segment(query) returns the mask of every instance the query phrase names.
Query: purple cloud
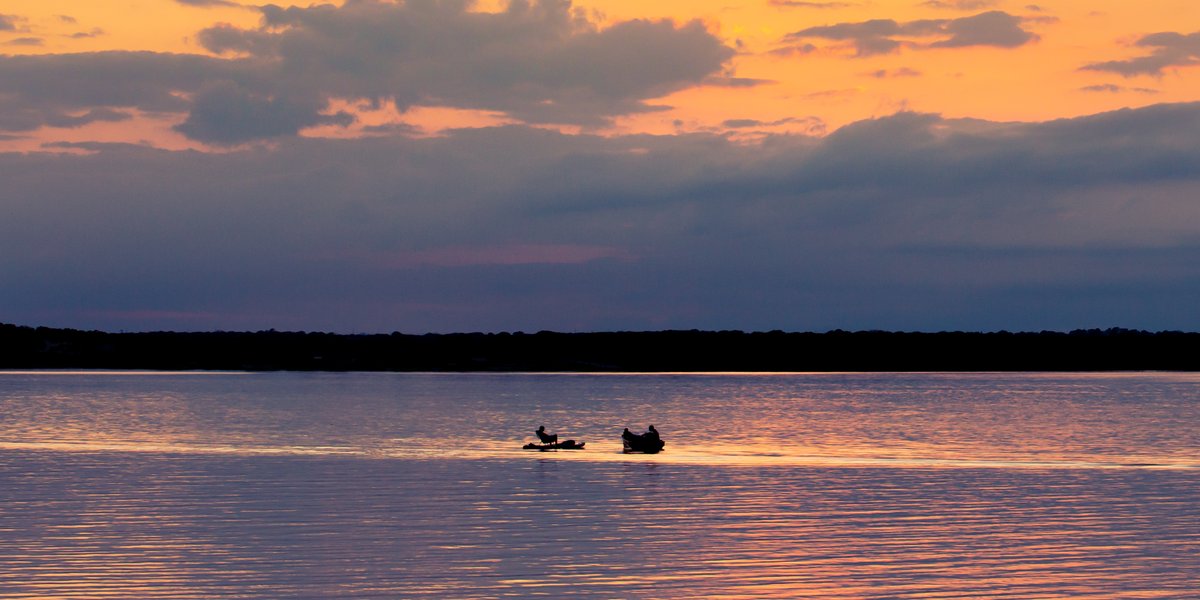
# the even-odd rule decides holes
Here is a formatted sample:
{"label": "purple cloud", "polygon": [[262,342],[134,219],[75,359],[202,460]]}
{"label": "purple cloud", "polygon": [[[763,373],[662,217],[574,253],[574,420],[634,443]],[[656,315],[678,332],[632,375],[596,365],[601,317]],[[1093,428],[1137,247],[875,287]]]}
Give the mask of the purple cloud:
{"label": "purple cloud", "polygon": [[96,53],[20,56],[0,56],[0,131],[19,132],[33,130],[81,113],[136,109],[146,112],[187,113],[190,102],[180,94],[195,94],[206,81],[224,79],[255,81],[253,71],[243,62],[221,60],[203,56],[158,54],[145,52],[102,52]]}
{"label": "purple cloud", "polygon": [[998,4],[998,0],[928,0],[921,3],[922,6],[939,9],[964,10],[976,10],[991,7]]}
{"label": "purple cloud", "polygon": [[427,3],[394,4],[366,0],[339,7],[319,6],[306,9],[265,6],[261,28],[244,30],[224,25],[203,31],[198,38],[213,53],[245,56],[280,75],[289,87],[318,95],[394,101],[400,108],[421,104],[500,111],[530,122],[601,124],[612,116],[656,110],[647,100],[690,86],[719,82],[734,50],[722,44],[698,22],[677,25],[668,21],[627,21],[602,29],[572,14],[569,2],[513,3],[501,13],[473,13],[460,3]]}
{"label": "purple cloud", "polygon": [[1132,92],[1144,94],[1159,94],[1159,90],[1148,88],[1143,88],[1137,87],[1133,88],[1112,84],[1100,84],[1087,86],[1080,88],[1081,91],[1103,93],[1119,93]]}
{"label": "purple cloud", "polygon": [[226,7],[237,7],[246,8],[244,4],[230,0],[174,0],[179,4],[196,7],[209,7],[213,6]]}
{"label": "purple cloud", "polygon": [[185,113],[186,119],[177,129],[193,139],[224,145],[295,135],[306,126],[349,123],[348,114],[330,115],[327,108],[333,99],[393,102],[401,109],[421,105],[496,111],[525,122],[603,125],[616,116],[663,109],[650,100],[687,87],[702,85],[751,86],[764,82],[734,77],[727,64],[735,53],[697,22],[625,21],[603,28],[578,16],[567,1],[515,2],[500,13],[476,13],[460,2],[402,3],[360,0],[340,6],[319,5],[308,8],[263,6],[261,27],[245,29],[224,25],[203,30],[197,38],[216,57],[142,52],[116,52],[30,57],[0,56],[0,131],[29,131],[63,116],[98,109]]}
{"label": "purple cloud", "polygon": [[324,102],[306,102],[306,98],[295,99],[287,97],[259,95],[232,81],[210,83],[196,93],[188,119],[175,128],[190,138],[209,143],[231,145],[253,139],[263,139],[292,135],[306,127],[318,125],[336,125],[347,126],[353,122],[353,116],[343,112],[332,115],[321,114]]}
{"label": "purple cloud", "polygon": [[[1015,48],[1037,40],[1037,36],[1021,28],[1022,18],[1000,11],[991,11],[972,16],[954,19],[920,20],[903,23],[888,19],[881,19],[808,28],[787,35],[785,39],[790,45],[812,38],[851,42],[859,57],[892,53],[904,46],[916,48],[950,48],[976,46]],[[929,42],[913,42],[912,39],[944,38]]]}
{"label": "purple cloud", "polygon": [[79,39],[92,38],[101,36],[105,34],[104,30],[99,28],[94,28],[89,31],[83,32],[76,32],[68,37],[75,39]]}
{"label": "purple cloud", "polygon": [[770,5],[785,8],[800,8],[823,9],[837,9],[858,6],[856,3],[831,1],[826,2],[814,1],[790,0],[770,0]]}
{"label": "purple cloud", "polygon": [[1138,40],[1135,46],[1150,49],[1150,55],[1124,60],[1118,60],[1095,63],[1084,66],[1082,70],[1109,72],[1128,77],[1143,75],[1160,76],[1166,68],[1191,66],[1200,62],[1200,32],[1185,34],[1173,32],[1162,32],[1145,36]]}
{"label": "purple cloud", "polygon": [[954,20],[945,23],[943,32],[950,35],[949,39],[933,42],[930,47],[949,47],[988,46],[1006,48],[1015,48],[1037,40],[1037,36],[1021,28],[1022,18],[999,11],[993,11]]}
{"label": "purple cloud", "polygon": [[881,69],[865,74],[868,76],[879,79],[898,78],[919,77],[923,75],[920,71],[906,67],[894,69]]}

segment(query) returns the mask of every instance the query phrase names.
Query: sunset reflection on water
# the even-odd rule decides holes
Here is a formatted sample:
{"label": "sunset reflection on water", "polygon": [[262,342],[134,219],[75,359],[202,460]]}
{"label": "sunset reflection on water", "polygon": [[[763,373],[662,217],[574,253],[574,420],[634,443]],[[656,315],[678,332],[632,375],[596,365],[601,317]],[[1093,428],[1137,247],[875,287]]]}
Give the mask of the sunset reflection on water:
{"label": "sunset reflection on water", "polygon": [[[895,375],[661,376],[179,375],[172,378],[32,374],[0,376],[0,598],[489,598],[520,596],[681,598],[1189,598],[1200,585],[1200,432],[1194,375]],[[614,431],[657,423],[669,445],[660,455],[623,455]],[[588,442],[585,451],[535,452],[517,449],[543,420],[552,430]]]}

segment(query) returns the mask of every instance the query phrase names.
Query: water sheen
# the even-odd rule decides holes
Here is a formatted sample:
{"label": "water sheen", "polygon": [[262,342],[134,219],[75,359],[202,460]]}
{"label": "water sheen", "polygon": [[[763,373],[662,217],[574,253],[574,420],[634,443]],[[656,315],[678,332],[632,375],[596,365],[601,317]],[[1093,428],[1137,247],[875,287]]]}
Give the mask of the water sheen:
{"label": "water sheen", "polygon": [[[500,375],[0,372],[0,598],[477,598],[561,596],[609,598],[1194,598],[1200,582],[1200,376],[1180,374],[916,374]],[[621,454],[620,428],[642,429],[653,422],[669,444],[660,456]],[[538,424],[588,444],[585,451],[544,453],[520,450]]]}

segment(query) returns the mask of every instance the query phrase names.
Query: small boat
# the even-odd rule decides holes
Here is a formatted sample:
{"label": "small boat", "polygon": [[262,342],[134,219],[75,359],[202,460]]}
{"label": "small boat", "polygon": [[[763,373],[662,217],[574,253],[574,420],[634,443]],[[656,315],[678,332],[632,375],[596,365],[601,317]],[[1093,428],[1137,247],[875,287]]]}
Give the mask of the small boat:
{"label": "small boat", "polygon": [[634,435],[633,437],[623,437],[623,453],[633,453],[637,452],[649,454],[659,453],[665,447],[665,443],[660,439],[654,439],[652,440],[646,439],[641,436]]}
{"label": "small boat", "polygon": [[543,444],[529,443],[523,446],[523,449],[530,450],[538,450],[542,451],[563,449],[561,450],[580,450],[584,449],[585,442],[577,442],[574,440],[565,440],[567,441]]}

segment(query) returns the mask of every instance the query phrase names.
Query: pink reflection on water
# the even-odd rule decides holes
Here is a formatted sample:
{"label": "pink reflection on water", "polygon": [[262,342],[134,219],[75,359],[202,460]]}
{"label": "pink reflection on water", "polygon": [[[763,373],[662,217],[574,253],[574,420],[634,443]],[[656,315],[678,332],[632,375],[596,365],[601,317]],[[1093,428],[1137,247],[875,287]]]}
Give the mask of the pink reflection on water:
{"label": "pink reflection on water", "polygon": [[[0,598],[488,598],[518,596],[721,598],[1186,598],[1200,588],[1197,377],[1153,374],[1134,376],[969,374],[750,376],[400,376],[387,374],[128,377],[27,375],[0,379]],[[651,422],[661,429],[668,448],[660,455],[621,455],[618,428]],[[588,442],[585,452],[538,453],[518,449],[543,419],[561,434]]]}

